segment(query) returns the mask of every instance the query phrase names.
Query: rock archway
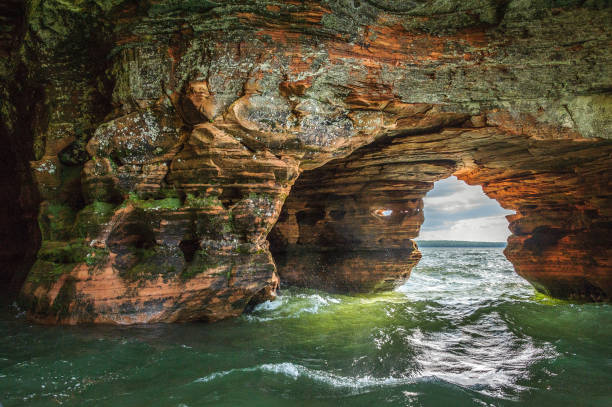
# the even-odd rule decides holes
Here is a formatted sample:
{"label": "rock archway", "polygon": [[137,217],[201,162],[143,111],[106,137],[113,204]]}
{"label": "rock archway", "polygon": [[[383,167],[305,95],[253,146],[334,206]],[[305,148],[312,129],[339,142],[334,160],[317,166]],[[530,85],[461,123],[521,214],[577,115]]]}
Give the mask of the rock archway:
{"label": "rock archway", "polygon": [[[282,274],[306,252],[338,277],[327,279],[327,290],[383,289],[406,277],[419,255],[412,242],[422,221],[421,199],[435,180],[453,174],[471,184],[479,184],[505,207],[516,210],[507,254],[519,273],[539,288],[561,298],[610,299],[612,214],[611,167],[611,6],[596,1],[538,2],[484,0],[434,2],[316,0],[310,1],[89,1],[50,0],[27,3],[21,13],[6,14],[7,34],[0,37],[1,138],[13,150],[0,184],[12,206],[0,215],[3,225],[23,225],[24,233],[2,233],[0,281],[23,282],[22,302],[34,320],[57,323],[101,322],[122,323],[220,319],[239,315],[249,306],[273,297],[279,280],[267,239],[270,234]],[[375,267],[372,276],[357,272],[367,255]],[[34,263],[28,275],[10,272],[17,258],[24,269]]]}
{"label": "rock archway", "polygon": [[531,137],[514,132],[505,126],[503,114],[493,113],[486,117],[457,118],[454,124],[439,131],[401,135],[360,148],[348,157],[330,162],[316,170],[305,172],[296,182],[270,238],[281,279],[293,284],[343,291],[370,291],[374,289],[387,289],[405,280],[421,256],[412,239],[417,238],[423,219],[423,198],[435,181],[454,175],[472,185],[479,184],[488,196],[497,200],[506,208],[515,210],[509,226],[512,232],[505,254],[514,265],[517,272],[540,290],[556,297],[593,300],[610,299],[612,280],[610,274],[611,238],[608,233],[609,219],[605,211],[597,209],[610,184],[610,176],[606,170],[612,151],[609,142]]}

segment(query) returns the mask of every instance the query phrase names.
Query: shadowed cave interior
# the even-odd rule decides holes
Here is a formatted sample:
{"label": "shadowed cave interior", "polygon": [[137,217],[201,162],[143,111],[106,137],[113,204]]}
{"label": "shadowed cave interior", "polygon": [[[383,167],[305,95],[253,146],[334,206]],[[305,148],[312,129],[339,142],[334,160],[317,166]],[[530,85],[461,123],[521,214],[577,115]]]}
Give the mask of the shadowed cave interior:
{"label": "shadowed cave interior", "polygon": [[[393,246],[391,237],[385,237],[385,233],[397,233],[409,219],[413,219],[416,236],[422,238],[423,214],[428,213],[423,198],[397,196],[386,201],[379,199],[360,209],[354,196],[346,199],[330,192],[331,196],[317,196],[313,203],[307,203],[295,211],[284,206],[277,224],[281,230],[274,229],[270,236],[271,247],[281,278],[281,284],[294,285],[309,288],[317,288],[341,293],[352,292],[368,292],[391,289],[404,283],[421,257],[412,242]],[[425,234],[434,233],[436,240],[461,240],[506,242],[508,223],[504,216],[515,212],[502,209],[497,202],[485,196],[481,188],[471,187],[454,177],[447,177],[442,185],[427,194],[428,199],[435,191],[436,211],[433,215],[435,222]],[[366,239],[377,238],[375,246],[364,241],[363,227],[356,225],[353,219],[359,215],[378,234],[365,236]],[[476,228],[468,228],[460,223],[465,221],[477,223]],[[459,226],[459,230],[451,234],[449,229]],[[288,206],[295,202],[290,194]],[[292,224],[290,231],[287,223]],[[293,236],[291,243],[286,242]]]}

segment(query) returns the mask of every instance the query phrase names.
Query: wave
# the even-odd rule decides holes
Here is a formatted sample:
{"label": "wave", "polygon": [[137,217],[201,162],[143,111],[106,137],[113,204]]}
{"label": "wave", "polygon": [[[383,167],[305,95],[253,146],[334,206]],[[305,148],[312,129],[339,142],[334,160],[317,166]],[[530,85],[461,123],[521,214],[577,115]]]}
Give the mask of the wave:
{"label": "wave", "polygon": [[[456,387],[479,394],[496,397],[508,400],[514,400],[515,398],[507,394],[501,389],[490,389],[485,385],[466,384],[460,380],[449,380],[449,377],[439,376],[435,374],[420,374],[416,376],[404,377],[343,376],[323,371],[308,368],[301,365],[288,362],[264,364],[253,367],[232,369],[213,373],[195,380],[191,383],[207,383],[233,374],[259,372],[278,375],[294,380],[302,378],[336,389],[345,390],[354,395],[360,394],[382,387],[387,388],[422,383],[436,383]],[[421,394],[413,392],[410,395],[415,396]]]}
{"label": "wave", "polygon": [[319,293],[307,294],[292,294],[279,296],[273,301],[267,301],[256,306],[250,314],[244,315],[244,318],[249,321],[255,321],[260,322],[290,318],[298,318],[304,314],[318,314],[330,305],[340,304],[341,300],[328,295],[323,295]]}
{"label": "wave", "polygon": [[379,378],[370,376],[356,377],[350,377],[338,375],[323,371],[307,368],[307,367],[289,362],[264,364],[255,367],[234,369],[213,373],[195,380],[194,383],[206,383],[232,374],[258,371],[280,375],[295,380],[300,378],[304,378],[336,388],[353,389],[360,389],[384,386],[394,386],[407,384],[416,382],[416,378],[404,377],[393,377]]}

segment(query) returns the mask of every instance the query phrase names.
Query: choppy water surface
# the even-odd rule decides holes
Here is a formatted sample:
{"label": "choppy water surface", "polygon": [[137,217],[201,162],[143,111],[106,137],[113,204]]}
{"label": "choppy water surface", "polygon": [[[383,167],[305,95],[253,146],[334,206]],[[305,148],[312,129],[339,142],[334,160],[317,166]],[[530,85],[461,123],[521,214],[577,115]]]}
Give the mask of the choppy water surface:
{"label": "choppy water surface", "polygon": [[0,401],[5,407],[14,406],[241,406],[376,406],[380,405],[417,406],[531,405],[612,406],[612,307],[608,305],[564,303],[536,295],[531,286],[515,275],[500,248],[422,248],[423,258],[407,283],[395,292],[379,295],[343,296],[308,290],[286,289],[278,301],[260,305],[252,314],[217,324],[160,325],[140,327],[43,327],[29,324],[13,312],[3,314],[0,324]]}

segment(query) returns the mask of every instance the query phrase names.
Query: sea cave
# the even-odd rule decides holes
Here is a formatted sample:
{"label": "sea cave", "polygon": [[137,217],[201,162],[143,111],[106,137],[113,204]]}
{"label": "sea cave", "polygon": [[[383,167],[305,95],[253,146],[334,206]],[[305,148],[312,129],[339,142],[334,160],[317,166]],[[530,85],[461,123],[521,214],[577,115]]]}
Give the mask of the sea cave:
{"label": "sea cave", "polygon": [[[510,235],[503,251],[478,251],[470,255],[495,258],[499,281],[506,281],[526,303],[587,308],[596,326],[610,320],[609,302],[612,297],[612,8],[608,1],[434,0],[209,1],[205,0],[6,0],[0,7],[0,139],[0,186],[5,202],[0,213],[0,284],[8,312],[41,329],[69,325],[98,326],[196,322],[213,332],[247,321],[290,310],[304,298],[324,298],[325,307],[379,297],[405,304],[411,297],[411,272],[415,267],[435,274],[432,259],[422,264],[418,238],[424,219],[424,199],[438,181],[453,177],[481,190],[507,211]],[[307,368],[262,364],[259,370],[318,380]],[[461,251],[440,251],[439,261],[466,274]],[[500,289],[486,304],[509,299],[511,290]],[[433,369],[431,375],[459,384],[460,380]],[[595,405],[611,398],[597,386]],[[429,291],[415,286],[415,305]],[[482,377],[468,374],[468,386],[478,386]],[[403,339],[413,344],[421,338],[413,331]],[[495,390],[487,390],[484,401],[495,403]],[[531,285],[507,277],[510,269]],[[415,356],[413,362],[427,372],[427,363]],[[343,382],[331,373],[325,380]]]}

